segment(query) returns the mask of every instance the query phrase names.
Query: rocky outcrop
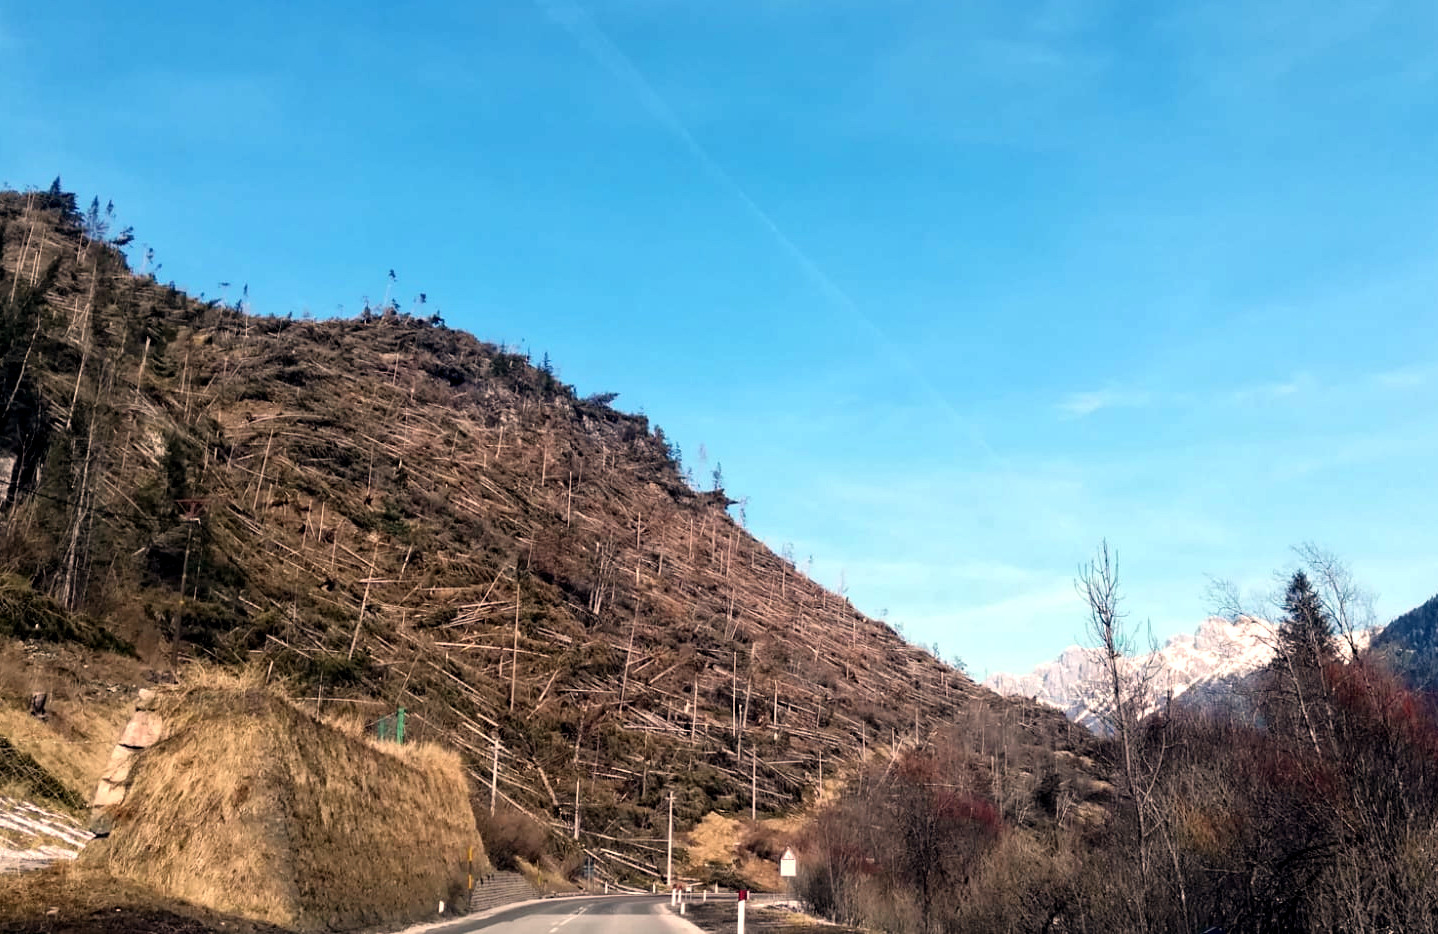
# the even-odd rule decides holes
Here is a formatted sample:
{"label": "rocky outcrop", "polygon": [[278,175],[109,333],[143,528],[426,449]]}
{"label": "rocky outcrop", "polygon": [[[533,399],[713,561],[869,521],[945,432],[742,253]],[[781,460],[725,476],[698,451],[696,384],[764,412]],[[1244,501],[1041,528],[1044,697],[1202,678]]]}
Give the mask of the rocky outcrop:
{"label": "rocky outcrop", "polygon": [[123,730],[98,783],[91,805],[91,830],[97,836],[107,836],[113,823],[111,811],[124,802],[129,792],[135,763],[142,752],[164,738],[165,732],[163,719],[157,711],[158,693],[152,689],[145,688],[139,690],[134,714]]}

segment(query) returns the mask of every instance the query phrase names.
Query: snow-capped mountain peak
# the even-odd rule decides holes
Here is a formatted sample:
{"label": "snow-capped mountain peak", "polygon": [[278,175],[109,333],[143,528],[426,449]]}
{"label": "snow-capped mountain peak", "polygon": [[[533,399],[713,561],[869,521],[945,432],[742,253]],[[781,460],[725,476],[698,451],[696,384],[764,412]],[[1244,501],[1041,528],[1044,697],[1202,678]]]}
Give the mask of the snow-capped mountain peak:
{"label": "snow-capped mountain peak", "polygon": [[[1268,664],[1275,654],[1277,635],[1275,625],[1263,619],[1209,617],[1192,633],[1178,633],[1157,650],[1123,659],[1124,672],[1139,675],[1148,687],[1140,701],[1144,714],[1186,694],[1196,703],[1219,701],[1231,696],[1234,686]],[[1098,649],[1070,645],[1055,661],[1039,665],[1027,675],[994,674],[983,684],[1000,694],[1029,696],[1062,710],[1072,719],[1098,731],[1105,730],[1102,713],[1108,706],[1112,691]],[[1376,630],[1365,630],[1353,634],[1360,650],[1366,646]]]}

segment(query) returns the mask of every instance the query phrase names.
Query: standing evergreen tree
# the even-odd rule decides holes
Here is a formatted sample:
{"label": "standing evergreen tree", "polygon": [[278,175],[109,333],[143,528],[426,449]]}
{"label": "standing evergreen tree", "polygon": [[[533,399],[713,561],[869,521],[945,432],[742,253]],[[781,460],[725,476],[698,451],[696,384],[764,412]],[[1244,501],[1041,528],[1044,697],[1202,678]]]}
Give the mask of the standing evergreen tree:
{"label": "standing evergreen tree", "polygon": [[1284,615],[1278,627],[1276,656],[1269,665],[1270,685],[1280,702],[1268,705],[1267,715],[1275,727],[1286,726],[1307,739],[1317,754],[1321,755],[1320,734],[1326,733],[1328,689],[1326,667],[1337,660],[1334,624],[1306,574],[1300,570],[1290,579],[1283,601]]}
{"label": "standing evergreen tree", "polygon": [[1290,580],[1283,603],[1284,615],[1278,630],[1279,655],[1306,671],[1320,671],[1327,664],[1336,660],[1334,624],[1305,573],[1298,570]]}
{"label": "standing evergreen tree", "polygon": [[78,213],[74,194],[63,190],[61,178],[57,175],[47,192],[39,203],[46,208],[59,210],[67,216],[72,217]]}

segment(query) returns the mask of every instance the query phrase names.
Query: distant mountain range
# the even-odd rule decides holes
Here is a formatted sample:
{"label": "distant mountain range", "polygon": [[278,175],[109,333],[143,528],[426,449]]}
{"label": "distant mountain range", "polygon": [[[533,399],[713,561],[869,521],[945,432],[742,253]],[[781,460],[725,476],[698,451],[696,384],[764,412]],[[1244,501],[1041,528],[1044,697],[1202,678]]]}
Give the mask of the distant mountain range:
{"label": "distant mountain range", "polygon": [[[1125,660],[1129,672],[1148,672],[1151,687],[1144,712],[1151,712],[1171,700],[1189,706],[1198,705],[1208,709],[1243,705],[1242,684],[1272,659],[1276,642],[1275,625],[1265,620],[1246,617],[1233,621],[1213,616],[1201,623],[1195,632],[1175,635],[1158,650]],[[1037,666],[1032,672],[1020,675],[1001,673],[990,676],[983,685],[1003,695],[1030,697],[1063,711],[1070,719],[1101,732],[1109,689],[1105,686],[1101,660],[1094,649],[1070,645],[1054,661]],[[1366,648],[1376,629],[1357,632],[1359,650]],[[1438,600],[1433,607],[1438,615]]]}

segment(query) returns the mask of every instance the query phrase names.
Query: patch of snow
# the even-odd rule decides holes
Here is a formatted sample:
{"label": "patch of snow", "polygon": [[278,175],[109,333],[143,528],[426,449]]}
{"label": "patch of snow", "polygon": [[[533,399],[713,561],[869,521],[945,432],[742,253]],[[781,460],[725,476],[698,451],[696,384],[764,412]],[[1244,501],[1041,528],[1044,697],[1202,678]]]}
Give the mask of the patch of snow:
{"label": "patch of snow", "polygon": [[58,860],[73,859],[94,836],[72,817],[40,807],[32,803],[0,795],[0,830],[5,831],[5,840],[0,842],[0,873],[42,868]]}

